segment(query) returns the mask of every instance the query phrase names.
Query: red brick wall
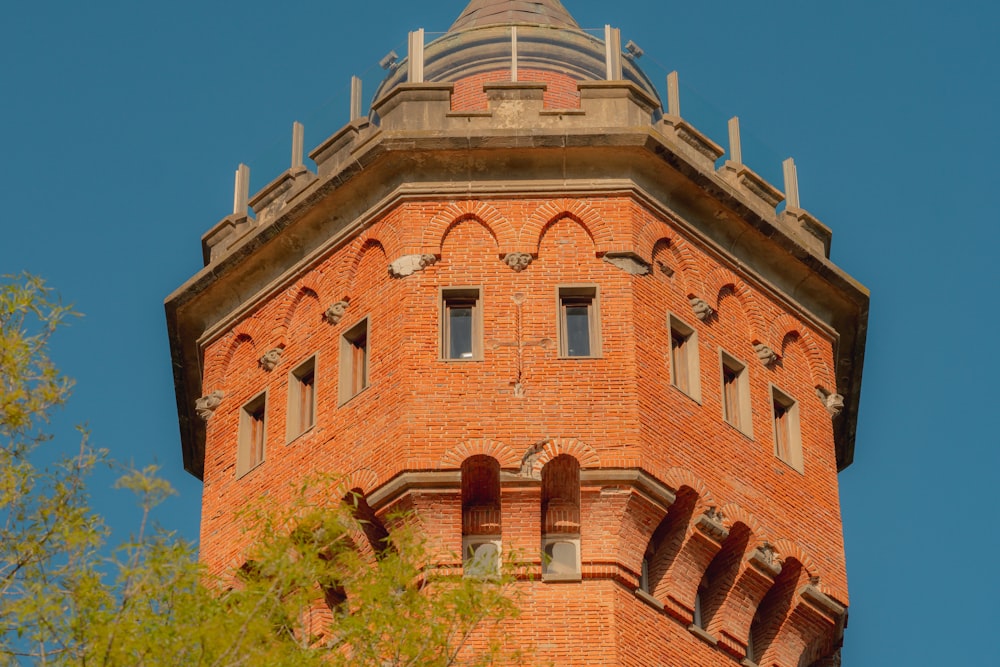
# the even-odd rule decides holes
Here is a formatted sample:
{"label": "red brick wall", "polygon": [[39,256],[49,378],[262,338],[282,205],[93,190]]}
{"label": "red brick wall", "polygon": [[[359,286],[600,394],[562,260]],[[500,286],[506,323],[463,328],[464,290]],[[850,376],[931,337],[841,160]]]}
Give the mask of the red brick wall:
{"label": "red brick wall", "polygon": [[[543,106],[547,109],[580,109],[580,97],[576,80],[567,75],[550,71],[518,68],[518,81],[547,83],[547,88],[543,94]],[[469,76],[455,82],[452,97],[452,111],[485,111],[487,107],[487,96],[483,89],[484,83],[506,82],[511,80],[511,69],[502,69]]]}
{"label": "red brick wall", "polygon": [[[472,442],[492,441],[503,469],[514,474],[528,446],[549,439],[543,461],[569,449],[584,468],[641,468],[673,490],[690,489],[696,506],[685,535],[693,535],[693,523],[708,506],[720,508],[729,529],[739,522],[749,530],[748,549],[769,541],[781,557],[793,556],[824,591],[846,604],[846,582],[831,418],[815,394],[815,386],[834,387],[831,336],[800,319],[789,305],[682,232],[680,227],[625,196],[557,200],[514,198],[477,202],[402,203],[286,289],[266,299],[205,349],[205,393],[222,388],[226,399],[208,423],[201,546],[203,559],[215,573],[240,562],[245,542],[233,515],[264,492],[279,498],[311,471],[340,472],[368,493],[405,470],[455,469]],[[512,640],[523,641],[557,664],[711,665],[733,662],[634,595],[643,555],[664,511],[623,485],[583,485],[581,496],[582,583],[523,582],[525,614],[511,629]],[[515,397],[518,326],[524,343],[557,338],[557,287],[572,282],[599,286],[602,357],[560,359],[557,347],[526,346],[520,365],[525,397]],[[480,286],[485,346],[482,361],[440,361],[440,287]],[[537,565],[541,531],[540,484],[527,482],[501,488],[503,549],[520,553]],[[461,492],[408,493],[404,503],[416,509],[443,559],[461,551]],[[341,406],[337,394],[340,336],[364,316],[369,318],[370,386]],[[670,385],[668,311],[697,330],[702,399],[700,404]],[[754,415],[752,440],[723,421],[719,348],[747,363]],[[316,353],[317,424],[288,444],[284,442],[289,370]],[[264,389],[268,391],[266,461],[238,480],[235,468],[240,407]],[[799,401],[804,474],[774,457],[770,400],[771,383]],[[440,261],[408,277],[396,280],[386,272],[389,262],[410,253],[433,253]],[[601,253],[630,250],[654,264],[651,275],[633,276],[601,259]],[[534,262],[518,274],[500,260],[513,250],[533,253]],[[778,365],[765,368],[754,355],[754,341],[767,343],[781,356]],[[351,302],[345,317],[335,326],[322,320],[324,309],[345,298]],[[269,373],[257,366],[261,354],[283,344],[281,365]],[[700,322],[690,307],[691,294],[715,307],[716,316]],[[697,585],[707,563],[685,574]],[[659,261],[674,271],[671,277],[659,269]]]}

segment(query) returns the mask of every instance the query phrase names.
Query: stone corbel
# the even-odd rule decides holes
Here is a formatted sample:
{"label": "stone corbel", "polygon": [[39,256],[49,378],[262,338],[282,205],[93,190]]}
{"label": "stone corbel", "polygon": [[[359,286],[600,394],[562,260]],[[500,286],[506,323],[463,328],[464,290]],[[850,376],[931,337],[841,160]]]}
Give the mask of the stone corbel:
{"label": "stone corbel", "polygon": [[608,263],[632,275],[648,275],[651,271],[651,266],[635,253],[629,252],[608,252],[603,255],[603,260]]}
{"label": "stone corbel", "polygon": [[704,321],[711,317],[715,310],[704,300],[693,295],[689,295],[689,301],[695,315],[699,320]]}
{"label": "stone corbel", "polygon": [[832,417],[836,417],[843,411],[845,404],[845,400],[843,396],[837,393],[829,391],[819,385],[816,389],[816,393],[826,409]]}
{"label": "stone corbel", "polygon": [[270,350],[263,355],[259,360],[259,364],[262,369],[268,372],[272,371],[276,368],[280,361],[283,349],[279,347]]}
{"label": "stone corbel", "polygon": [[728,536],[729,532],[723,523],[724,515],[715,507],[710,507],[697,520],[697,527],[705,534],[721,544]]}
{"label": "stone corbel", "polygon": [[339,323],[345,314],[349,306],[348,300],[341,300],[330,306],[324,313],[323,318],[328,324],[335,325]]}
{"label": "stone corbel", "polygon": [[526,269],[531,263],[533,259],[530,253],[517,252],[506,254],[503,259],[504,263],[508,265],[509,268],[518,273]]}
{"label": "stone corbel", "polygon": [[769,367],[776,363],[778,359],[777,353],[767,345],[756,340],[753,344],[753,348],[759,360],[765,367]]}
{"label": "stone corbel", "polygon": [[773,546],[766,542],[753,551],[749,559],[753,565],[773,579],[779,575],[782,569],[778,555]]}
{"label": "stone corbel", "polygon": [[409,276],[434,264],[437,260],[436,256],[432,254],[415,254],[411,255],[406,255],[395,260],[389,266],[389,274],[395,278],[403,278]]}
{"label": "stone corbel", "polygon": [[221,390],[216,390],[211,393],[195,400],[195,409],[198,415],[202,420],[207,421],[214,413],[221,403],[224,397],[224,392]]}

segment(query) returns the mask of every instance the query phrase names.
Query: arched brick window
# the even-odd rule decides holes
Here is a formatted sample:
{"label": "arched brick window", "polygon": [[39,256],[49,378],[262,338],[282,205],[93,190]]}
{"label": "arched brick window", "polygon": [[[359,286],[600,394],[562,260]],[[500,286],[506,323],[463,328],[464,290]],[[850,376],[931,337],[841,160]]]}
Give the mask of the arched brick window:
{"label": "arched brick window", "polygon": [[794,558],[787,558],[783,561],[781,572],[775,579],[774,583],[758,606],[750,628],[747,653],[749,659],[759,663],[764,661],[782,625],[793,606],[796,593],[803,576],[802,564]]}
{"label": "arched brick window", "polygon": [[666,576],[682,546],[687,529],[691,521],[698,498],[695,491],[685,486],[678,490],[675,501],[653,534],[647,547],[644,559],[647,569],[643,590],[664,602],[668,594]]}
{"label": "arched brick window", "polygon": [[463,562],[466,574],[481,575],[497,572],[500,564],[501,534],[500,477],[500,464],[496,459],[485,455],[478,455],[466,459],[461,466],[462,499]]}
{"label": "arched brick window", "polygon": [[581,571],[580,536],[580,466],[577,460],[571,456],[564,454],[549,461],[542,469],[542,526],[543,578],[554,579],[579,579]]}

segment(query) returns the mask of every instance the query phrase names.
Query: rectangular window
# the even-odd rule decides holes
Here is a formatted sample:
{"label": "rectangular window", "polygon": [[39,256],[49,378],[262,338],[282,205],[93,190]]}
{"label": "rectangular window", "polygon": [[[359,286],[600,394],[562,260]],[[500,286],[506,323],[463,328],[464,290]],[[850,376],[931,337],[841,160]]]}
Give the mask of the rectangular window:
{"label": "rectangular window", "polygon": [[799,424],[798,405],[796,401],[780,390],[772,386],[772,406],[774,438],[774,455],[800,472],[803,472],[801,433]]}
{"label": "rectangular window", "polygon": [[485,577],[498,574],[500,570],[501,545],[500,540],[493,536],[465,536],[463,540],[463,568],[465,576],[478,577]]}
{"label": "rectangular window", "polygon": [[312,428],[315,424],[316,406],[316,356],[307,360],[291,371],[289,377],[286,440],[290,441]]}
{"label": "rectangular window", "polygon": [[259,395],[243,406],[240,412],[236,474],[240,477],[264,462],[266,435],[266,392]]}
{"label": "rectangular window", "polygon": [[723,417],[728,423],[748,436],[752,437],[752,420],[750,404],[748,371],[746,364],[738,360],[724,351],[720,351],[721,369]]}
{"label": "rectangular window", "polygon": [[597,286],[563,286],[558,289],[559,323],[558,331],[559,335],[560,357],[597,357],[601,356],[600,343],[600,330]]}
{"label": "rectangular window", "polygon": [[479,288],[448,288],[441,291],[441,358],[452,360],[477,360],[482,358],[482,314]]}
{"label": "rectangular window", "polygon": [[339,396],[341,404],[345,403],[366,388],[369,383],[369,363],[368,318],[364,318],[341,336],[340,373],[340,387]]}
{"label": "rectangular window", "polygon": [[697,401],[701,401],[698,343],[696,331],[692,328],[672,315],[668,315],[668,322],[670,337],[670,361],[671,383],[681,391]]}

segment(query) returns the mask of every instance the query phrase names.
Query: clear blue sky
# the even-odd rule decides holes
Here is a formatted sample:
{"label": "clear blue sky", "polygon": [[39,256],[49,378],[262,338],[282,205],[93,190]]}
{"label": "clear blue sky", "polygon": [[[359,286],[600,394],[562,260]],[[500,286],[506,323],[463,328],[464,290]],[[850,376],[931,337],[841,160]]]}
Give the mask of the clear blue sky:
{"label": "clear blue sky", "polygon": [[[669,69],[681,72],[683,114],[722,143],[725,118],[740,115],[745,137],[744,161],[775,180],[783,157],[796,157],[803,205],[834,231],[832,259],[873,291],[856,463],[840,476],[852,602],[844,665],[993,665],[1000,544],[992,499],[1000,467],[997,400],[998,354],[997,183],[1000,40],[994,35],[1000,18],[996,3],[845,0],[835,3],[638,0],[616,3],[566,0],[565,4],[584,28],[613,24],[648,53],[641,63],[658,83]],[[463,0],[376,3],[179,0],[167,3],[98,0],[89,3],[44,0],[6,4],[0,29],[0,274],[27,270],[43,276],[85,315],[55,341],[55,360],[78,382],[74,397],[53,425],[64,445],[73,446],[72,423],[88,422],[95,442],[137,465],[157,461],[181,494],[161,512],[160,522],[196,540],[201,485],[182,470],[162,300],[201,266],[200,236],[232,208],[232,173],[240,161],[251,164],[253,192],[283,169],[294,119],[307,124],[307,150],[346,120],[350,74],[364,74],[369,94],[378,75],[372,64],[393,48],[403,55],[407,30],[445,31],[464,6]],[[94,499],[118,529],[128,531],[127,495],[95,486]]]}

